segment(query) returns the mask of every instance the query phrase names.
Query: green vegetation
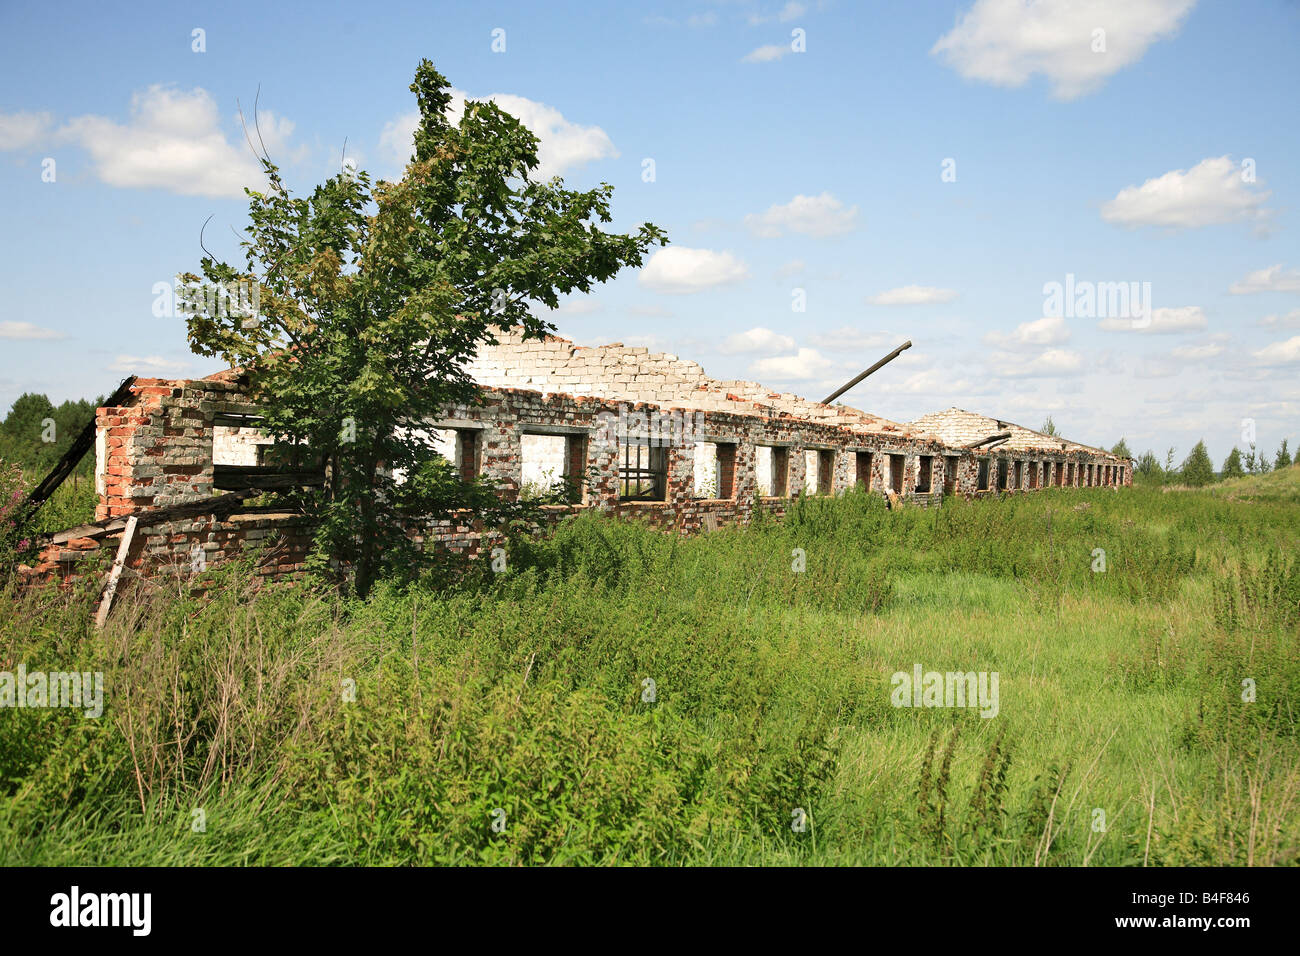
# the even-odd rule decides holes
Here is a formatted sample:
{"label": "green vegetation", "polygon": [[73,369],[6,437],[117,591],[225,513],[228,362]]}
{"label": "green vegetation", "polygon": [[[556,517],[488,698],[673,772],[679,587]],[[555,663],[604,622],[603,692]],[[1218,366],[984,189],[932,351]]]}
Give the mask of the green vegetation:
{"label": "green vegetation", "polygon": [[[564,523],[548,539],[512,543],[506,572],[493,575],[486,557],[452,588],[381,582],[366,601],[299,585],[251,591],[243,568],[210,571],[205,601],[164,580],[128,594],[101,634],[89,627],[90,593],[0,593],[0,670],[104,670],[106,707],[100,720],[53,710],[6,710],[0,730],[0,863],[285,864],[289,863],[1016,864],[1295,864],[1300,862],[1300,713],[1300,467],[1192,490],[1060,491],[894,512],[860,493],[801,501],[790,516],[686,539],[590,515]],[[891,675],[917,666],[936,671],[998,671],[1000,712],[891,707]],[[792,572],[793,549],[805,550],[806,572]]]}
{"label": "green vegetation", "polygon": [[[399,182],[372,181],[366,173],[344,168],[304,198],[293,197],[266,151],[258,157],[271,186],[265,193],[250,191],[245,270],[205,256],[202,277],[187,275],[182,290],[192,351],[220,357],[248,372],[252,396],[263,411],[262,428],[307,465],[326,468],[330,481],[292,496],[316,529],[311,565],[321,574],[346,568],[339,581],[364,598],[380,575],[417,573],[428,557],[406,536],[407,516],[440,517],[468,507],[491,525],[525,518],[502,505],[487,482],[463,483],[435,448],[424,426],[454,404],[478,402],[480,391],[463,366],[495,331],[516,327],[535,337],[554,329],[534,307],[557,308],[561,294],[589,291],[667,240],[662,230],[648,223],[627,234],[610,233],[612,185],[584,191],[565,189],[562,180],[536,181],[539,140],[521,122],[489,101],[466,101],[458,122],[448,118],[453,92],[447,80],[425,59],[410,86],[420,109],[413,154]],[[239,307],[222,306],[242,287]]]}

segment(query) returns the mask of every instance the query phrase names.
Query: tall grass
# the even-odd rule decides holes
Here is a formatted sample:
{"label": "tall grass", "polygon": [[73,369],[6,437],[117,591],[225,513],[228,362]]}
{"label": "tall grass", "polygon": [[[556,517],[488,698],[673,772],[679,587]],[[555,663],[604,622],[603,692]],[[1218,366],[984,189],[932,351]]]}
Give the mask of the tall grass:
{"label": "tall grass", "polygon": [[[0,710],[0,863],[340,863],[989,864],[1033,865],[1292,864],[1300,861],[1296,711],[1300,696],[1299,490],[1271,496],[1100,489],[890,511],[866,495],[800,501],[787,517],[686,539],[590,515],[565,523],[545,540],[516,542],[500,575],[484,562],[452,589],[382,587],[364,604],[298,585],[251,590],[246,568],[219,569],[202,603],[172,581],[139,586],[99,633],[88,625],[91,593],[0,593],[0,670],[105,670],[107,709],[98,721],[62,711]],[[918,664],[935,671],[999,671],[1000,714],[989,720],[970,710],[891,707],[890,676]]]}

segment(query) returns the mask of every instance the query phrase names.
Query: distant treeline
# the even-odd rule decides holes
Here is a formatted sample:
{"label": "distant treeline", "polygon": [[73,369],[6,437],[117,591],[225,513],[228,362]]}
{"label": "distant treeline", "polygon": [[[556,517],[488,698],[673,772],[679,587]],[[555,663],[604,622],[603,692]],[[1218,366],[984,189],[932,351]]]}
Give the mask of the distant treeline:
{"label": "distant treeline", "polygon": [[[97,406],[105,399],[66,401],[56,407],[45,394],[25,393],[16,400],[0,426],[0,462],[19,465],[29,482],[37,481],[54,466],[87,424],[93,420]],[[88,453],[77,466],[77,473],[83,475],[93,473],[93,456]]]}

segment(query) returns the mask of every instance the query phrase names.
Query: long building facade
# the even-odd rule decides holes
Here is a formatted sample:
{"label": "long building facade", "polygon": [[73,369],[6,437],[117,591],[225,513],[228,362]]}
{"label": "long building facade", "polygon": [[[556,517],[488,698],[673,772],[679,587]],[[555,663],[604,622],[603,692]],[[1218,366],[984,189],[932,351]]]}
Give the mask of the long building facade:
{"label": "long building facade", "polygon": [[[578,491],[571,505],[556,508],[557,513],[595,509],[689,534],[749,518],[757,505],[780,515],[799,495],[831,495],[858,486],[900,502],[931,506],[954,494],[966,497],[1035,491],[1050,487],[1128,486],[1132,480],[1132,461],[1098,449],[955,408],[899,424],[844,405],[825,405],[749,382],[711,380],[700,366],[671,355],[618,345],[583,347],[556,336],[530,340],[504,334],[480,350],[468,369],[481,387],[480,403],[450,408],[427,428],[431,443],[467,477],[486,476],[504,497],[531,495],[565,481]],[[262,574],[273,578],[300,573],[311,536],[299,515],[243,505],[249,490],[312,482],[313,475],[287,473],[268,463],[270,442],[257,428],[258,413],[237,370],[197,380],[136,379],[119,405],[97,409],[95,432],[96,478],[99,501],[95,523],[51,536],[37,565],[25,571],[31,581],[74,576],[89,552],[112,546],[135,518],[125,566],[140,574],[211,567],[257,546]],[[413,533],[441,547],[473,554],[492,539],[468,513],[462,520],[438,522]]]}

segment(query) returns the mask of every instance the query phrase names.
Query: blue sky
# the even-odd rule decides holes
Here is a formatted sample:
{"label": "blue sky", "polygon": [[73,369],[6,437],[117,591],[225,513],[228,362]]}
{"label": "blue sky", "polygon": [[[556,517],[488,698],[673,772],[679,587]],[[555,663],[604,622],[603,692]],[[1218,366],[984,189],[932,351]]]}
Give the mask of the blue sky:
{"label": "blue sky", "polygon": [[[818,399],[907,337],[914,347],[845,397],[849,403],[900,421],[954,405],[1037,427],[1049,413],[1071,439],[1184,453],[1201,437],[1219,464],[1251,418],[1269,456],[1283,437],[1300,445],[1300,121],[1300,4],[1166,0],[754,3],[697,1],[659,4],[134,4],[126,10],[72,3],[58,17],[33,4],[0,9],[0,209],[0,410],[28,390],[59,400],[108,393],[125,374],[204,375],[218,366],[188,353],[181,318],[154,316],[155,284],[198,266],[200,226],[210,215],[206,245],[233,260],[256,169],[236,117],[237,99],[248,113],[259,85],[266,145],[299,192],[338,169],[341,147],[375,176],[399,176],[413,123],[412,74],[426,56],[468,97],[496,96],[541,135],[544,170],[578,187],[614,184],[615,229],[650,220],[669,231],[669,250],[551,316],[560,334],[582,343],[639,343],[698,361],[716,378],[747,378]],[[1045,286],[1079,282],[1151,284],[1123,316],[1082,308],[1052,316]]]}

